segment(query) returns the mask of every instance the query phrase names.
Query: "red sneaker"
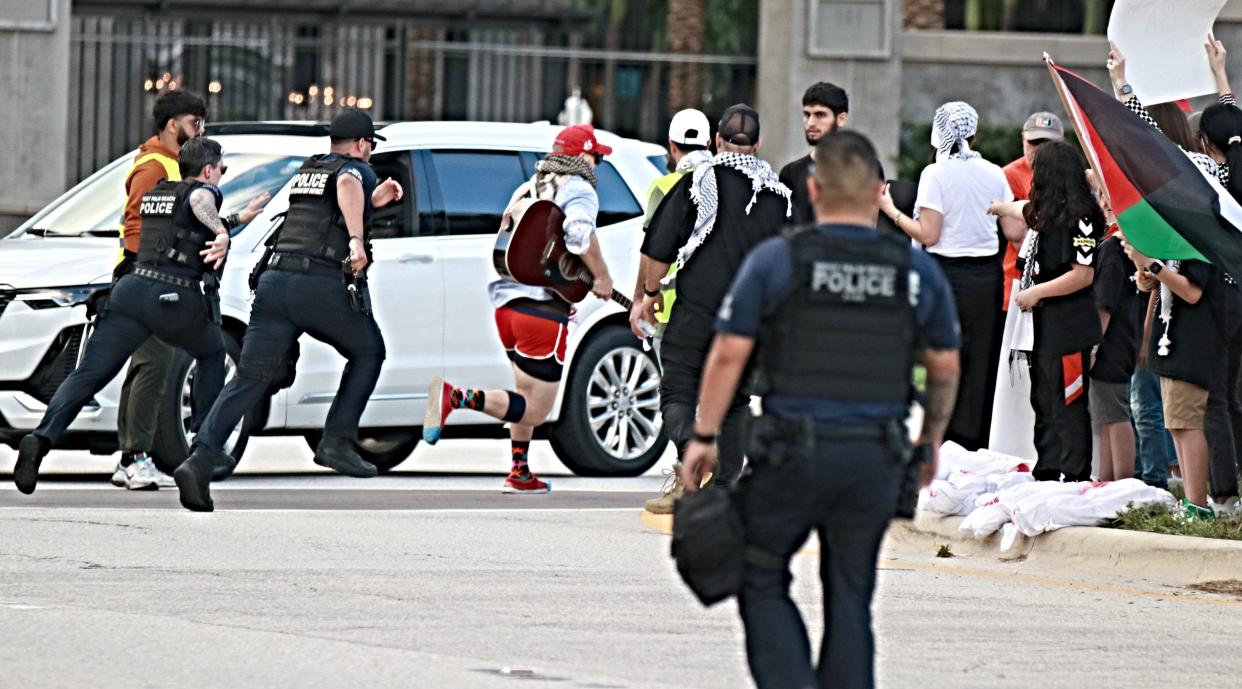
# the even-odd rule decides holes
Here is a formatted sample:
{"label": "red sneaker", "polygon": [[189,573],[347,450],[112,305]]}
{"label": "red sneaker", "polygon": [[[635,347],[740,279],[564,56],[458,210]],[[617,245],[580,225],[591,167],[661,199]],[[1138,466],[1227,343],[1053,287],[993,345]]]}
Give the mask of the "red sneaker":
{"label": "red sneaker", "polygon": [[507,478],[502,488],[502,493],[517,494],[541,494],[550,492],[550,485],[536,477],[533,473],[528,472],[522,473],[512,470]]}
{"label": "red sneaker", "polygon": [[453,386],[446,383],[441,377],[437,376],[432,379],[428,389],[427,404],[422,435],[423,441],[430,445],[435,445],[441,437],[443,427],[447,418],[454,409],[451,400]]}

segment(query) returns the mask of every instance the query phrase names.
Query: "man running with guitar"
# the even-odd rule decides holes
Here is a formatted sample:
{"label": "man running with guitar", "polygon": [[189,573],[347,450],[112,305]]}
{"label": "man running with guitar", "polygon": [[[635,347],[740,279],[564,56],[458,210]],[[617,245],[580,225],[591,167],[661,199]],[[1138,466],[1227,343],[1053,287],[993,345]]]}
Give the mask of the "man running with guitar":
{"label": "man running with guitar", "polygon": [[[523,267],[543,273],[543,266],[516,266],[508,270],[499,240],[497,266],[503,274],[489,285],[499,336],[513,366],[517,390],[486,390],[456,387],[436,376],[430,385],[423,437],[425,443],[436,444],[449,414],[458,409],[475,410],[509,423],[512,448],[512,469],[501,490],[506,493],[533,494],[549,492],[550,486],[531,473],[527,460],[533,430],[545,420],[555,399],[563,369],[571,300],[561,297],[561,290],[521,283],[509,277]],[[617,297],[595,233],[599,202],[594,171],[600,159],[613,149],[596,141],[592,125],[575,125],[560,131],[549,155],[537,164],[537,174],[515,191],[502,222],[501,237],[504,241],[529,208],[535,215],[537,200],[552,201],[560,210],[539,217],[564,218],[561,227],[566,255],[560,263],[580,263],[590,275],[580,282],[575,274],[566,277],[583,288],[589,282],[592,293],[604,299]],[[510,247],[508,262],[521,262]],[[537,254],[525,262],[536,263],[541,258]]]}

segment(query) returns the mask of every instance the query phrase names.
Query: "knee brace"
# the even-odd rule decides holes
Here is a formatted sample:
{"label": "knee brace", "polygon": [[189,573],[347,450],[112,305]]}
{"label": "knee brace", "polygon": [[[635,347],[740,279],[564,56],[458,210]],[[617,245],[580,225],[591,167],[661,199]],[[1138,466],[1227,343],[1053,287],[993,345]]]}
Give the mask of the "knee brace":
{"label": "knee brace", "polygon": [[511,423],[519,423],[524,416],[526,409],[526,401],[523,396],[513,391],[507,391],[509,403],[502,420]]}

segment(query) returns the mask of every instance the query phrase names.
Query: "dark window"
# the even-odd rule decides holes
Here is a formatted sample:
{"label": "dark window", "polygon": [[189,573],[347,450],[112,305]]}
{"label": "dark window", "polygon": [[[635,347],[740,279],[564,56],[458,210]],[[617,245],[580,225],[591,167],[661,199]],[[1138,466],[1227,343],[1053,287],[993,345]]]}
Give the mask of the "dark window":
{"label": "dark window", "polygon": [[410,154],[407,150],[373,155],[370,161],[379,182],[391,178],[401,184],[404,194],[402,200],[372,210],[371,239],[380,239],[416,236],[418,231],[415,215],[412,210],[416,204],[415,191],[410,164]]}
{"label": "dark window", "polygon": [[496,233],[501,217],[513,193],[526,179],[518,153],[483,151],[433,151],[430,156],[439,187],[448,224],[448,233],[454,235]]}
{"label": "dark window", "polygon": [[610,163],[604,160],[595,170],[597,181],[597,192],[599,196],[599,212],[596,224],[600,227],[609,225],[642,215],[642,208],[620,175]]}
{"label": "dark window", "polygon": [[668,173],[668,159],[667,155],[656,155],[654,156],[648,156],[647,159],[659,171],[661,175]]}

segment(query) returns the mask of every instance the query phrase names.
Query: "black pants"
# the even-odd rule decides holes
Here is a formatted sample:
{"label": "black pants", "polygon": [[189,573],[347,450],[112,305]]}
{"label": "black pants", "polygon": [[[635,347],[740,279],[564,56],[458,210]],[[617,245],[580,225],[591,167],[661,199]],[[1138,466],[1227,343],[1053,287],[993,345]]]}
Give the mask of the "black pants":
{"label": "black pants", "polygon": [[945,438],[956,442],[971,450],[987,447],[990,433],[991,415],[1004,322],[1002,317],[1003,273],[1000,259],[998,255],[984,258],[951,258],[935,256],[948,279],[956,304],[960,325],[962,345],[960,352],[961,375],[957,399]]}
{"label": "black pants", "polygon": [[[661,363],[662,367],[660,407],[664,428],[677,449],[679,460],[693,437],[703,366],[687,363],[686,359],[693,360],[694,356],[679,357],[675,348],[670,356],[669,348],[666,342],[661,349]],[[735,483],[741,474],[744,462],[749,395],[741,394],[734,398],[722,425],[718,442],[718,461],[713,480],[720,480],[724,486]]]}
{"label": "black pants", "polygon": [[[193,428],[220,391],[224,377],[226,352],[221,328],[210,322],[199,288],[183,287],[127,274],[113,288],[106,311],[101,317],[88,343],[81,363],[56,391],[40,424],[34,432],[55,444],[86,403],[116,376],[129,357],[153,335],[173,346],[185,350],[195,357],[197,366],[192,393]],[[127,448],[145,450],[151,448]]]}
{"label": "black pants", "polygon": [[[1205,434],[1210,453],[1209,472],[1209,494],[1213,497],[1232,497],[1238,495],[1238,471],[1237,450],[1242,447],[1242,402],[1239,398],[1239,371],[1242,365],[1242,319],[1231,313],[1232,317],[1227,324],[1223,335],[1225,352],[1218,369],[1223,374],[1215,377],[1210,388],[1204,424]],[[1233,303],[1242,302],[1241,298]]]}
{"label": "black pants", "polygon": [[243,344],[238,373],[225,388],[208,415],[194,443],[221,450],[227,437],[250,409],[264,397],[271,382],[284,367],[289,350],[300,335],[305,333],[334,347],[347,361],[337,393],[330,407],[324,430],[324,436],[355,438],[360,417],[377,382],[386,352],[380,331],[373,317],[354,312],[350,307],[340,276],[300,273],[270,269],[260,279]]}
{"label": "black pants", "polygon": [[[1031,381],[1031,401],[1035,416],[1034,442],[1038,457],[1033,476],[1038,480],[1059,480],[1063,473],[1066,481],[1090,481],[1092,446],[1092,433],[1088,405],[1089,377],[1086,373],[1089,367],[1090,351],[1061,356],[1032,355],[1030,359]],[[1071,373],[1070,381],[1065,374],[1068,367]]]}
{"label": "black pants", "polygon": [[[818,439],[814,459],[774,467],[758,461],[742,482],[742,504],[748,544],[785,561],[781,569],[747,565],[739,606],[746,633],[746,647],[750,669],[759,689],[871,689],[874,685],[874,648],[870,607],[876,579],[876,563],[881,541],[895,510],[901,472],[886,445],[879,441]],[[824,630],[817,670],[811,659],[810,645],[805,625],[788,592],[792,577],[787,563],[815,529],[820,541],[820,575],[823,587]]]}

